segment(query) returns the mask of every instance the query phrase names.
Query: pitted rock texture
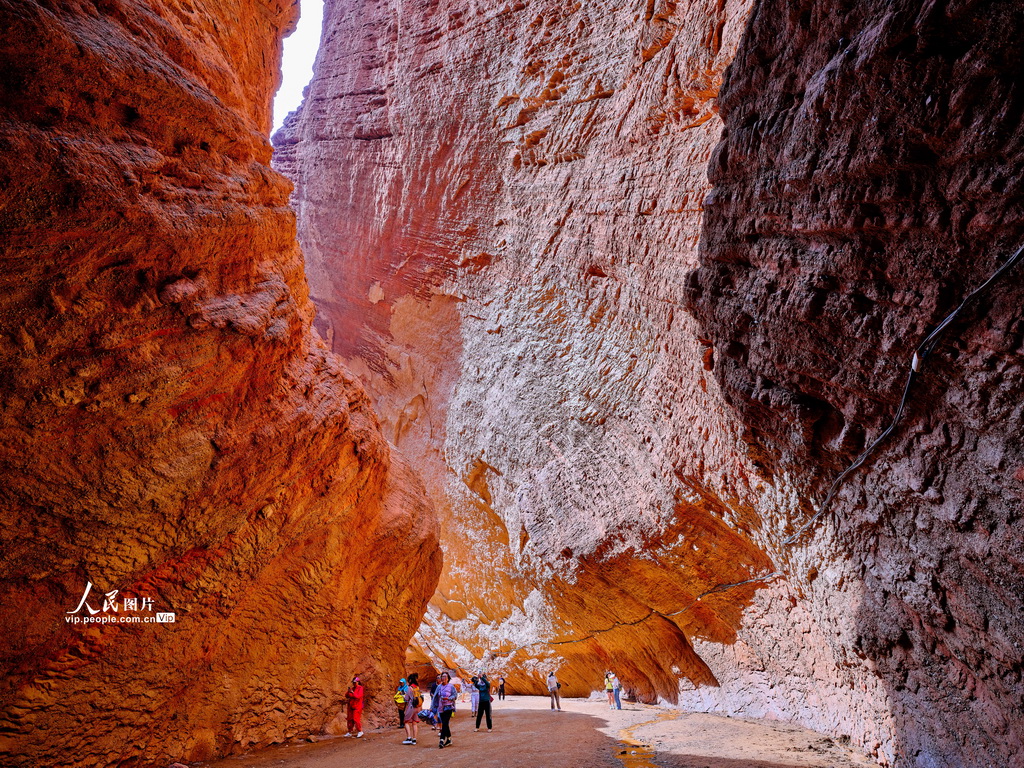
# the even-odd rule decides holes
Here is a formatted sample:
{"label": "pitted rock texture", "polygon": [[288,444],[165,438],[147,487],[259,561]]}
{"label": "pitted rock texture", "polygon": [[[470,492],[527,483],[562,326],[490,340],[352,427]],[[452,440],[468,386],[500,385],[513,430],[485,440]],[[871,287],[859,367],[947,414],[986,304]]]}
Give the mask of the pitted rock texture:
{"label": "pitted rock texture", "polygon": [[[392,711],[387,682],[401,672],[405,652],[441,569],[437,524],[420,481],[385,440],[362,388],[316,335],[285,179],[270,169],[269,110],[283,30],[294,21],[296,7],[284,2],[10,2],[0,5],[0,115],[0,245],[6,266],[0,280],[0,477],[0,705],[0,763],[15,766],[141,766],[199,759],[332,728],[352,673],[363,673],[369,695],[367,718]],[[67,619],[116,616],[103,597],[114,589],[119,618],[175,612],[175,624],[73,624]],[[124,606],[125,597],[152,600],[148,611]],[[89,582],[88,608],[78,604]]]}
{"label": "pitted rock texture", "polygon": [[754,541],[761,518],[750,506],[733,503],[736,487],[758,482],[750,463],[733,449],[740,439],[703,369],[704,348],[678,304],[687,269],[694,265],[707,158],[720,132],[714,97],[747,15],[745,3],[660,3],[612,8],[549,2],[487,7],[457,3],[328,5],[324,41],[305,107],[276,138],[275,164],[296,182],[294,200],[321,332],[368,385],[390,439],[415,460],[440,514],[448,565],[419,637],[436,661],[468,671],[505,669],[512,690],[542,692],[548,666],[558,666],[567,694],[584,694],[596,687],[612,658],[634,692],[648,699],[677,696],[680,678],[711,685],[715,676],[692,650],[692,637],[730,643],[757,584],[744,583],[773,572],[771,560]]}
{"label": "pitted rock texture", "polygon": [[[417,461],[441,516],[448,565],[419,636],[422,647],[448,666],[506,672],[511,690],[541,692],[547,669],[557,666],[567,694],[588,694],[609,664],[642,699],[676,698],[681,685],[716,685],[716,672],[692,649],[695,642],[733,643],[747,603],[776,570],[766,548],[796,502],[785,482],[766,487],[743,449],[740,431],[706,372],[709,346],[680,307],[685,275],[694,266],[707,159],[720,133],[714,97],[747,15],[745,5],[671,4],[613,10],[539,3],[498,9],[329,7],[326,40],[305,108],[277,138],[276,163],[296,181],[295,203],[322,331],[368,383],[390,438]],[[875,689],[843,695],[871,714],[884,712],[884,702]]]}
{"label": "pitted rock texture", "polygon": [[[515,2],[495,7],[444,2],[329,5],[323,45],[304,107],[276,138],[275,164],[297,183],[293,198],[321,332],[366,381],[389,437],[416,461],[441,516],[447,566],[417,639],[438,664],[505,672],[511,690],[541,692],[546,671],[556,667],[569,695],[593,691],[609,666],[641,698],[663,697],[690,706],[793,720],[852,740],[883,763],[926,766],[1000,763],[1020,742],[1019,551],[1009,534],[1020,497],[1016,367],[1021,333],[1014,289],[1003,287],[996,309],[958,346],[979,386],[932,382],[909,414],[915,441],[893,445],[841,495],[837,508],[860,504],[855,524],[825,527],[793,547],[782,542],[813,514],[827,484],[891,415],[911,350],[928,328],[995,264],[987,244],[1008,245],[1018,234],[1019,96],[1010,83],[1021,62],[1011,40],[1020,23],[1010,6],[969,4],[953,9],[922,3],[651,2],[638,4]],[[723,141],[717,89],[737,50],[728,80]],[[953,479],[946,490],[920,480],[942,473]]]}
{"label": "pitted rock texture", "polygon": [[[1024,129],[1021,125],[1024,9],[1012,2],[919,3],[899,2],[761,4],[755,13],[719,102],[727,131],[710,165],[715,190],[707,202],[700,268],[693,276],[690,299],[714,348],[715,372],[727,400],[741,413],[750,447],[772,472],[799,474],[818,499],[831,476],[885,429],[897,410],[913,350],[935,325],[1024,242]],[[912,389],[903,426],[843,488],[822,532],[822,561],[849,563],[845,570],[863,581],[863,598],[851,623],[851,649],[875,670],[890,700],[897,755],[909,766],[1011,765],[1024,751],[1024,553],[1019,528],[1024,491],[1022,274],[1020,267],[967,307],[926,362]],[[810,565],[806,578],[817,593],[822,567]]]}

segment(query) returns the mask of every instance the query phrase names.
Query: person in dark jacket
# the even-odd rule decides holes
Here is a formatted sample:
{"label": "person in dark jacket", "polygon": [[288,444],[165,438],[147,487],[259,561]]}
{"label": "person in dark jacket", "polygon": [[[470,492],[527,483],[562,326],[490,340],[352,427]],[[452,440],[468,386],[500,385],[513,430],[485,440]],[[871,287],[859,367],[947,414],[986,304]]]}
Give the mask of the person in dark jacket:
{"label": "person in dark jacket", "polygon": [[476,726],[475,730],[479,732],[482,717],[486,715],[487,732],[492,732],[492,714],[490,684],[485,674],[481,674],[477,679],[475,686],[479,694],[479,702],[476,715]]}

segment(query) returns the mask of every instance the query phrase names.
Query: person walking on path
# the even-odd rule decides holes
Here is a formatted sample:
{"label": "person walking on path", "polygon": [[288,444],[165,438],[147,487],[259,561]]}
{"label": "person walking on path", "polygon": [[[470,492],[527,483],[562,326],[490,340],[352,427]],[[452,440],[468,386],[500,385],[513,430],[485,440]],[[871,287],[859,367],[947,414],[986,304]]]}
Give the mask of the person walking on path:
{"label": "person walking on path", "polygon": [[417,741],[419,721],[418,714],[422,705],[422,696],[418,684],[418,676],[415,672],[409,676],[406,692],[406,708],[404,714],[404,721],[407,738],[401,743],[415,745]]}
{"label": "person walking on path", "polygon": [[610,709],[615,709],[612,679],[612,673],[609,671],[605,674],[604,683],[608,704]]}
{"label": "person walking on path", "polygon": [[620,695],[621,684],[614,672],[611,673],[613,696],[614,696],[615,706],[617,710],[622,710]]}
{"label": "person walking on path", "polygon": [[547,680],[547,684],[551,700],[551,709],[561,711],[559,691],[560,685],[557,679],[555,672],[551,671],[548,676]]}
{"label": "person walking on path", "polygon": [[503,677],[499,677],[498,686],[498,700],[505,700],[505,678]]}
{"label": "person walking on path", "polygon": [[359,676],[355,676],[346,692],[347,708],[347,731],[345,736],[359,738],[363,736],[361,719],[364,702],[364,689]]}
{"label": "person walking on path", "polygon": [[476,685],[479,699],[478,708],[476,714],[476,726],[475,730],[479,732],[482,717],[486,715],[487,732],[492,732],[492,716],[490,683],[485,674],[481,674],[477,681]]}
{"label": "person walking on path", "polygon": [[480,701],[479,678],[475,676],[471,678],[472,691],[470,691],[471,714],[476,717]]}
{"label": "person walking on path", "polygon": [[439,739],[439,748],[444,748],[452,745],[450,723],[451,718],[455,711],[458,693],[455,687],[451,682],[451,676],[445,671],[440,677],[441,682],[436,693],[439,699],[439,709],[441,721],[441,729]]}
{"label": "person walking on path", "polygon": [[406,699],[405,690],[407,686],[407,679],[401,678],[397,687],[393,698],[398,711],[399,719],[399,727],[403,728],[405,724],[405,719]]}

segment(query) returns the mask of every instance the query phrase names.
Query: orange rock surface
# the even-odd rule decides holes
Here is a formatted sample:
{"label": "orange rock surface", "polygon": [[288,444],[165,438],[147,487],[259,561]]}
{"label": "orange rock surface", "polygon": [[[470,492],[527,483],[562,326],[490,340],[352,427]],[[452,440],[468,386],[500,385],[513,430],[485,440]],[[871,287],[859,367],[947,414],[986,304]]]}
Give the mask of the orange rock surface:
{"label": "orange rock surface", "polygon": [[[368,687],[368,719],[391,710],[388,681],[401,671],[406,648],[441,569],[437,522],[419,481],[382,435],[363,389],[316,335],[285,179],[270,169],[269,103],[277,74],[281,34],[294,20],[296,8],[287,2],[106,0],[98,3],[5,3],[0,14],[5,43],[0,54],[0,246],[5,266],[0,279],[0,515],[0,764],[16,766],[167,765],[335,728],[349,678],[361,672]],[[174,612],[175,623],[73,623],[91,614],[110,619]]]}

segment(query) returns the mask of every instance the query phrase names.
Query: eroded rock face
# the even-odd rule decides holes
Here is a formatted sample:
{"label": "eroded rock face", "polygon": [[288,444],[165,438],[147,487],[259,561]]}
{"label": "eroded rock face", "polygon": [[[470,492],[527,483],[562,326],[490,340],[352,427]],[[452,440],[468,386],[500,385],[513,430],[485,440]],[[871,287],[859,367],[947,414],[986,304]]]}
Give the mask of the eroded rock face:
{"label": "eroded rock face", "polygon": [[[321,332],[367,382],[390,439],[415,458],[441,516],[447,566],[418,638],[438,663],[505,672],[513,691],[540,692],[547,668],[556,667],[570,695],[594,690],[609,665],[640,697],[787,719],[850,738],[884,763],[961,766],[1006,759],[1019,743],[1019,623],[1011,620],[1020,585],[1019,555],[1009,534],[1019,496],[1015,371],[1019,360],[1019,305],[1009,293],[963,345],[982,387],[937,406],[923,394],[913,414],[918,444],[894,446],[838,500],[864,509],[790,547],[783,542],[815,509],[826,484],[894,409],[902,361],[932,323],[994,264],[981,243],[967,243],[976,226],[997,244],[1018,235],[1019,135],[1008,128],[992,139],[980,123],[1011,124],[1019,111],[1009,75],[1020,63],[1009,42],[1020,21],[1004,9],[987,22],[974,4],[946,19],[931,6],[833,3],[651,2],[635,6],[527,1],[496,6],[444,2],[336,5],[328,8],[325,41],[305,106],[277,137],[276,163],[296,182],[295,203]],[[930,287],[955,220],[962,252],[940,286]],[[937,145],[917,122],[933,102],[954,132]],[[990,51],[963,70],[992,79],[991,106],[978,82],[953,70],[961,54]],[[983,517],[975,533],[954,530],[962,501]],[[723,111],[727,132],[721,144],[718,86],[736,51]],[[956,480],[925,499],[940,466]],[[871,502],[855,501],[864,482],[876,484]],[[970,616],[970,624],[949,647],[945,636]],[[932,261],[917,260],[918,242],[930,243]],[[946,503],[945,517],[915,511]],[[933,170],[926,149],[946,164]],[[974,600],[987,578],[991,595]]]}
{"label": "eroded rock face", "polygon": [[[774,472],[799,474],[818,499],[831,476],[881,433],[896,412],[914,349],[938,322],[1024,242],[1024,135],[1020,86],[1024,64],[1017,41],[1024,28],[1024,13],[1018,3],[962,3],[950,8],[914,2],[808,3],[783,10],[770,3],[756,16],[735,61],[721,104],[727,132],[710,166],[715,190],[707,205],[701,267],[693,277],[691,300],[715,349],[715,372],[726,398],[741,413],[751,447]],[[862,580],[863,598],[851,621],[849,644],[886,686],[899,755],[913,766],[1011,764],[1023,750],[1024,562],[1020,526],[1023,491],[1022,273],[1018,268],[965,310],[927,361],[911,391],[903,427],[843,489],[824,531],[819,560]],[[819,594],[822,565],[806,562],[808,589]]]}
{"label": "eroded rock face", "polygon": [[[0,56],[0,216],[5,264],[0,293],[0,341],[4,363],[0,415],[0,629],[0,761],[7,765],[165,765],[281,740],[331,727],[351,674],[362,672],[371,696],[368,715],[391,710],[386,683],[402,669],[403,654],[441,569],[436,522],[420,483],[383,438],[364,391],[312,331],[310,305],[285,180],[269,168],[269,103],[280,53],[279,38],[297,10],[287,3],[154,2],[8,3],[0,12],[6,43]],[[119,618],[175,612],[174,624],[74,624],[67,619],[114,616]]]}
{"label": "eroded rock face", "polygon": [[369,384],[389,437],[416,460],[440,514],[449,563],[419,638],[438,659],[471,671],[483,661],[508,668],[510,689],[541,692],[548,665],[558,665],[568,694],[589,692],[614,658],[638,695],[675,697],[680,678],[711,684],[715,677],[691,648],[691,636],[730,642],[753,584],[699,598],[720,586],[770,574],[773,565],[752,539],[759,516],[723,503],[723,494],[752,477],[749,463],[734,454],[735,432],[707,377],[692,322],[677,306],[687,268],[694,264],[706,159],[720,131],[713,100],[748,10],[744,4],[599,8],[551,2],[495,8],[448,3],[394,7],[359,4],[328,7],[325,42],[305,110],[277,138],[276,164],[292,177],[321,332]]}

